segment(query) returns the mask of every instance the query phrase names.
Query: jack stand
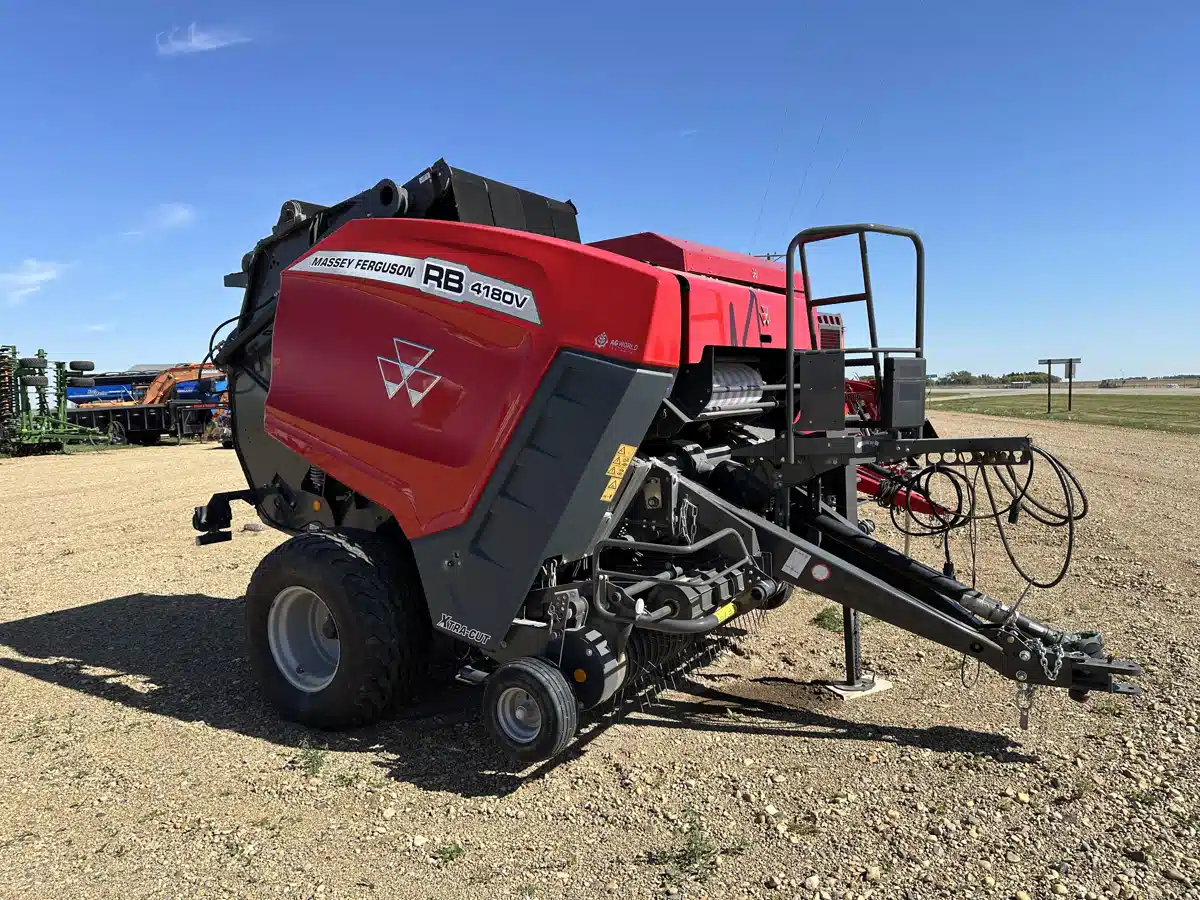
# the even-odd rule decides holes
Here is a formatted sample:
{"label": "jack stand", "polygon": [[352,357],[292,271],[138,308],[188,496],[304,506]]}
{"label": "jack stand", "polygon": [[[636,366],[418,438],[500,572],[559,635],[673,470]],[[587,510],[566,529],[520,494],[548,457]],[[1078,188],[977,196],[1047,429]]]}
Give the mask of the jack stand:
{"label": "jack stand", "polygon": [[[842,682],[827,682],[822,686],[829,692],[846,701],[855,700],[885,691],[893,685],[886,680],[873,675],[869,680],[863,678],[861,659],[861,619],[858,611],[847,606],[843,610],[843,627],[846,677]],[[842,477],[833,477],[831,487],[838,512],[853,524],[857,525],[857,474],[854,467],[847,466]]]}
{"label": "jack stand", "polygon": [[843,623],[846,675],[842,682],[828,682],[823,685],[826,691],[847,702],[864,698],[890,689],[893,685],[888,681],[873,674],[870,679],[865,679],[862,674],[861,657],[861,624],[859,612],[846,606],[843,613]]}

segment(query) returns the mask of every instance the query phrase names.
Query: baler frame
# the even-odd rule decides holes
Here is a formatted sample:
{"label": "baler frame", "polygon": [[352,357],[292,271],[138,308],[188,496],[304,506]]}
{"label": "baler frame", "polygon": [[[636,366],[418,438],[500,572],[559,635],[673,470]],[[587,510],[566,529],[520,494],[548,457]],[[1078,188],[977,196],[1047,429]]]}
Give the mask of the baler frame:
{"label": "baler frame", "polygon": [[[225,284],[246,289],[236,329],[210,356],[227,374],[235,443],[248,488],[216,494],[192,516],[199,545],[230,539],[231,500],[251,503],[265,523],[296,536],[262,562],[248,592],[248,626],[260,679],[291,717],[319,725],[362,724],[380,711],[290,693],[260,634],[291,578],[340,592],[312,562],[319,548],[333,571],[358,571],[377,630],[372,647],[409,639],[406,659],[423,654],[425,632],[448,634],[468,647],[468,680],[485,679],[485,715],[500,744],[525,761],[557,755],[575,734],[578,707],[595,709],[618,692],[631,666],[660,658],[654,635],[701,636],[787,601],[789,584],[843,604],[848,687],[862,686],[858,610],[985,663],[1027,691],[1037,684],[1063,687],[1079,700],[1089,691],[1138,692],[1116,678],[1140,674],[1137,665],[1105,655],[1099,635],[1053,629],[954,579],[951,565],[942,574],[872,539],[856,513],[861,471],[884,501],[933,518],[930,534],[1021,511],[1039,453],[1062,478],[1062,465],[1024,437],[944,438],[925,419],[924,246],[914,231],[873,223],[806,228],[790,240],[783,276],[786,347],[713,342],[645,365],[615,360],[607,331],[596,335],[593,350],[558,342],[462,521],[409,538],[391,510],[348,468],[341,483],[322,468],[345,461],[296,428],[296,407],[262,432],[277,351],[282,273],[290,268],[301,305],[357,277],[346,262],[389,265],[364,218],[429,218],[472,224],[413,231],[378,227],[438,256],[390,256],[403,293],[404,302],[382,306],[388,325],[410,313],[437,318],[455,298],[424,290],[433,265],[438,278],[474,240],[499,260],[508,246],[618,268],[625,254],[610,241],[603,259],[570,248],[578,239],[573,207],[438,164],[401,186],[388,181],[331,207],[288,200],[271,235],[260,242]],[[916,255],[914,347],[880,346],[866,240],[872,232],[908,239]],[[969,509],[943,510],[923,486],[922,474],[966,469],[995,470],[1013,503],[977,517],[972,492]],[[839,237],[858,238],[864,290],[813,300],[806,246]],[[817,310],[864,302],[871,346],[818,350]],[[874,373],[874,405],[868,416],[848,417],[846,369],[869,365]],[[548,724],[528,745],[517,745],[498,710],[534,716]],[[382,670],[354,689],[383,701],[391,697],[396,675]],[[338,642],[353,598],[341,597],[323,624]],[[797,290],[803,289],[810,349],[797,349]],[[575,486],[567,500],[554,500],[538,481],[556,475]],[[390,603],[414,636],[398,637],[377,608]],[[663,306],[683,307],[688,273],[677,272],[681,284]],[[511,230],[546,234],[558,241],[514,242]],[[1081,516],[1063,479],[1068,528]],[[316,275],[305,265],[320,253],[326,261]],[[1029,465],[1029,479],[1021,486],[1014,467]],[[309,320],[295,312],[289,328]],[[638,277],[661,277],[648,267]]]}

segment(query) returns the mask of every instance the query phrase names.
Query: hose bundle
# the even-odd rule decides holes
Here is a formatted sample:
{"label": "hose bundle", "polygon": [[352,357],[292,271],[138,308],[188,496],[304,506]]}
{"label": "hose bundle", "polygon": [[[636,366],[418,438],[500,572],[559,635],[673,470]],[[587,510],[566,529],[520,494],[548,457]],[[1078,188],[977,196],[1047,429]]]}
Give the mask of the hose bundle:
{"label": "hose bundle", "polygon": [[[877,499],[881,506],[888,506],[894,527],[902,534],[918,537],[943,536],[945,544],[947,567],[952,569],[949,551],[949,534],[956,530],[968,527],[974,560],[977,523],[990,520],[995,523],[1003,547],[1014,569],[1029,586],[1042,589],[1054,587],[1064,578],[1070,566],[1075,544],[1075,525],[1088,513],[1088,499],[1077,477],[1058,457],[1032,444],[1027,469],[1022,473],[1012,465],[978,466],[972,478],[957,467],[937,462],[912,471],[891,471],[881,486]],[[1012,548],[1006,526],[1016,525],[1023,514],[1049,528],[1066,528],[1066,549],[1061,567],[1052,579],[1039,580],[1022,566]],[[1061,492],[1061,507],[1055,508],[1031,495],[1030,488],[1039,464],[1048,467]],[[917,511],[905,499],[913,494],[924,497],[932,512]],[[934,500],[934,485],[949,486],[947,500]],[[981,479],[987,504],[985,510],[978,488]]]}

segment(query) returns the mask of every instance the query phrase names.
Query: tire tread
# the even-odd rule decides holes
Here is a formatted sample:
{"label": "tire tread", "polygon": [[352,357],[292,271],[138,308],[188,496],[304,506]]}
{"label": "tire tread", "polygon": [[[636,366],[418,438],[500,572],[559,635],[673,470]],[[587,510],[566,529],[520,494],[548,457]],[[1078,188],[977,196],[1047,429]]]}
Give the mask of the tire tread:
{"label": "tire tread", "polygon": [[296,717],[308,724],[327,729],[353,728],[372,723],[384,715],[397,699],[410,697],[418,686],[421,636],[403,627],[412,616],[402,616],[399,612],[412,606],[411,586],[405,591],[387,576],[391,568],[387,562],[378,558],[382,551],[369,552],[365,547],[375,542],[328,532],[297,535],[275,548],[263,559],[251,580],[248,596],[254,594],[264,579],[269,579],[278,568],[289,566],[292,559],[303,560],[304,565],[324,569],[328,577],[344,594],[365,637],[358,662],[364,672],[351,703],[338,710],[323,710]]}

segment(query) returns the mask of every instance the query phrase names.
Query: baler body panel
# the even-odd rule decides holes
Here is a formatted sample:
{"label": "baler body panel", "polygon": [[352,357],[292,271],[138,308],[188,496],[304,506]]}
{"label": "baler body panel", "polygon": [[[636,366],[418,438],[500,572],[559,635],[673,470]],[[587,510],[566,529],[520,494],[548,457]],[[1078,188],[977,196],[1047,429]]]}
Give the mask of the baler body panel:
{"label": "baler body panel", "polygon": [[[684,363],[700,363],[706,347],[786,348],[786,269],[778,263],[655,233],[646,232],[595,242],[590,246],[676,272],[683,286]],[[797,276],[794,345],[797,350],[813,349],[805,311],[803,285]]]}
{"label": "baler body panel", "polygon": [[671,386],[672,372],[648,369],[566,349],[557,355],[519,421],[468,519],[462,525],[414,539],[412,545],[434,624],[449,633],[490,650],[496,650],[519,612],[544,562],[554,558],[573,562],[591,553],[612,504],[618,482]]}
{"label": "baler body panel", "polygon": [[[614,357],[638,367],[670,369],[679,364],[681,335],[679,285],[674,277],[649,266],[568,242],[517,231],[425,220],[363,219],[345,224],[284,272],[273,337],[271,382],[263,420],[267,433],[352,489],[390,510],[410,540],[461,526],[471,514],[553,360],[566,348]],[[436,260],[442,270],[455,266],[520,289],[528,301],[520,312],[477,295],[469,301],[440,295],[437,280],[423,286],[422,262]],[[649,410],[640,426],[620,438],[636,446],[655,411]],[[470,280],[446,282],[467,292]],[[612,414],[597,412],[600,426]]]}
{"label": "baler body panel", "polygon": [[[753,288],[692,274],[680,274],[684,288],[684,363],[699,363],[707,347],[724,347],[786,349],[786,298],[784,294],[763,288]],[[810,333],[804,318],[804,306],[798,306],[794,324],[794,345],[797,350],[812,350]]]}
{"label": "baler body panel", "polygon": [[[590,246],[665,268],[670,268],[755,287],[762,287],[782,293],[786,286],[786,269],[782,264],[764,259],[708,246],[694,242],[650,232],[636,234],[592,242]],[[800,278],[796,275],[795,286],[801,297],[803,286]]]}

